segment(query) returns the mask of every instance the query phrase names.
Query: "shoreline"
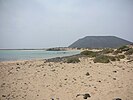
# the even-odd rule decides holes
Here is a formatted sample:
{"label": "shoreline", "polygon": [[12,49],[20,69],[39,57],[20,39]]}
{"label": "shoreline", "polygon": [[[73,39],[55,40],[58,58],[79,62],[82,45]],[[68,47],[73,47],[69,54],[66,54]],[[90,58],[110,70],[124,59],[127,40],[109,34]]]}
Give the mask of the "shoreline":
{"label": "shoreline", "polygon": [[32,61],[44,61],[42,60],[49,62],[61,62],[59,61],[65,58],[73,57],[77,57],[81,54],[77,54],[75,55],[68,56],[58,57],[54,57],[45,59],[44,57],[44,59],[42,58],[38,59],[40,58],[36,59],[24,60],[18,60],[4,61],[0,61],[0,63],[8,63],[9,62],[10,63],[15,62],[19,62]]}
{"label": "shoreline", "polygon": [[[1,60],[0,62],[13,62],[13,61],[44,60],[44,59],[52,59],[52,58],[58,58],[58,57],[66,57],[66,56],[69,56],[70,54],[69,54],[69,51],[71,53],[71,56],[72,56],[78,53],[78,52],[80,53],[81,52],[81,50],[75,50],[74,48],[73,50],[70,49],[70,50],[65,50],[65,51],[47,51],[46,49],[45,52],[49,52],[49,55],[48,56],[45,56],[46,54],[44,54],[42,56],[39,57],[39,56],[38,57],[35,57],[33,56],[33,58],[28,58],[28,57],[24,58],[20,54],[19,56],[21,56],[22,57],[22,59],[17,59],[16,57],[15,59],[7,59],[7,58],[5,60]],[[53,57],[50,55],[50,52],[52,53],[53,52],[57,53],[56,55],[54,54]],[[77,53],[73,54],[74,52],[77,52]],[[28,49],[23,51],[27,51]],[[21,51],[21,50],[18,50],[18,51]],[[59,54],[61,52],[62,54]],[[9,51],[11,51],[9,50]],[[33,51],[31,50],[31,51]],[[12,50],[11,50],[12,51]],[[14,51],[14,50],[13,50]],[[40,51],[40,50],[39,50]],[[38,52],[37,52],[38,53]],[[59,53],[58,53],[59,52]],[[2,59],[2,58],[1,59]]]}
{"label": "shoreline", "polygon": [[41,50],[54,51],[62,51],[75,50],[79,50],[77,48],[73,48],[65,47],[54,47],[52,48],[40,48],[36,49],[38,48],[33,49],[35,48],[23,49],[0,49],[1,50]]}

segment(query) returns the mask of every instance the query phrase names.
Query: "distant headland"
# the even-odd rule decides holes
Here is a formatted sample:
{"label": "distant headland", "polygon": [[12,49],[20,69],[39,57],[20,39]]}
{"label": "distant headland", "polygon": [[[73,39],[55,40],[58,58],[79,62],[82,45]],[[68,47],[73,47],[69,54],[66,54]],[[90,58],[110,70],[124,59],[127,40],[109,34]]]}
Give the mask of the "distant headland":
{"label": "distant headland", "polygon": [[117,48],[124,45],[128,45],[133,44],[132,42],[128,41],[118,37],[114,36],[87,36],[85,37],[80,39],[73,43],[69,46],[67,47],[72,48]]}

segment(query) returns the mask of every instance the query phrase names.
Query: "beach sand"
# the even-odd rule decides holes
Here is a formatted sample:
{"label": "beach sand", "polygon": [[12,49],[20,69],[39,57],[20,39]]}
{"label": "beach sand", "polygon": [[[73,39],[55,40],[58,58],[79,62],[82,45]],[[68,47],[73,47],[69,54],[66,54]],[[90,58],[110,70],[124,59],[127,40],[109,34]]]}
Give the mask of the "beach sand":
{"label": "beach sand", "polygon": [[92,59],[90,58],[83,58],[85,57],[81,58],[80,59],[81,62],[77,63],[72,63],[54,62],[47,62],[44,60],[23,61],[1,62],[0,63],[0,100],[84,100],[84,94],[88,93],[91,96],[86,99],[91,100],[112,100],[115,98],[120,98],[123,100],[133,100],[133,62],[128,62],[125,60],[117,61],[106,64],[100,63],[94,63]]}

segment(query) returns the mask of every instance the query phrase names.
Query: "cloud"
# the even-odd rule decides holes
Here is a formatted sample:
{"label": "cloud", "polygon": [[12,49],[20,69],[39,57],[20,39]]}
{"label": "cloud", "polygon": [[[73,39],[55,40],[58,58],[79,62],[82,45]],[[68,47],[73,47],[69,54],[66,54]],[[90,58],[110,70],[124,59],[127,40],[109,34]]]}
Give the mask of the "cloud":
{"label": "cloud", "polygon": [[109,0],[111,1],[103,0],[0,0],[0,35],[0,48],[29,48],[57,46],[66,46],[70,44],[74,41],[81,37],[83,37],[87,35],[113,35],[117,36],[133,41],[133,34],[132,36],[133,30],[132,31],[133,22],[132,18],[133,16],[132,12],[133,8],[133,1],[131,0]]}

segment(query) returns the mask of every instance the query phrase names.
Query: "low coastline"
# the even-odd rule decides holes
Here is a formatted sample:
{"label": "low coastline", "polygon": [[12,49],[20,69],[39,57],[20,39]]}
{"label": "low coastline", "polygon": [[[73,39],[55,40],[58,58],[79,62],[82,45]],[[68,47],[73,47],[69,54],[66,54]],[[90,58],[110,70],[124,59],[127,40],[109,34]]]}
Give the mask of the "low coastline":
{"label": "low coastline", "polygon": [[[106,64],[100,63],[94,63],[92,58],[89,58],[84,56],[78,55],[73,55],[75,56],[60,57],[48,59],[26,60],[22,61],[18,61],[0,62],[0,99],[3,100],[7,100],[5,99],[12,100],[83,100],[85,99],[84,94],[89,94],[88,98],[86,99],[93,100],[112,100],[115,98],[120,98],[123,100],[132,100],[133,98],[133,76],[132,78],[133,72],[133,62],[129,62],[125,59],[118,61],[111,62]],[[63,59],[69,58],[70,57],[77,57],[81,60],[80,61],[79,63],[69,63],[63,62]]]}
{"label": "low coastline", "polygon": [[44,59],[48,59],[58,57],[68,56],[78,54],[80,53],[80,50],[74,49],[68,49],[62,50],[62,49],[59,51],[52,51],[44,50],[38,49],[40,50],[36,49],[33,50],[29,49],[24,49],[26,50],[22,49],[18,49],[20,50],[14,49],[10,49],[12,50],[0,50],[0,62],[7,61],[14,61],[29,60],[33,60]]}

